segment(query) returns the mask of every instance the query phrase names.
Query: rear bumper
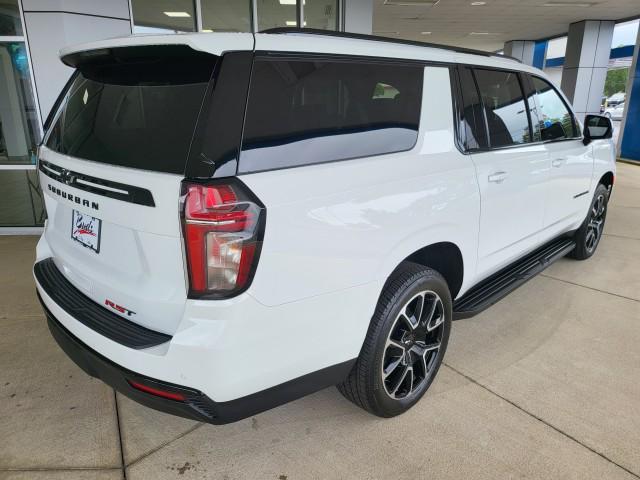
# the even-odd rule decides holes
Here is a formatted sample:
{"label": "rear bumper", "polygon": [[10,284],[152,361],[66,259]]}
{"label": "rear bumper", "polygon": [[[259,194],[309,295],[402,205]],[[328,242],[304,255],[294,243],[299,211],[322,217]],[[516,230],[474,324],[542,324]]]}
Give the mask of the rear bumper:
{"label": "rear bumper", "polygon": [[[205,395],[196,390],[148,378],[126,369],[110,361],[87,346],[74,336],[54,317],[41,300],[47,319],[49,330],[56,341],[69,358],[88,374],[101,380],[116,390],[137,402],[160,411],[195,420],[213,423],[226,423],[224,419],[219,419],[215,412],[215,403]],[[132,387],[129,382],[139,382],[156,387],[161,390],[181,393],[186,398],[185,402],[166,399],[142,392]]]}
{"label": "rear bumper", "polygon": [[[52,335],[64,352],[86,373],[101,380],[122,394],[143,405],[163,412],[198,421],[216,424],[225,424],[240,420],[283,404],[340,382],[346,378],[356,359],[332,366],[251,395],[227,402],[215,402],[198,390],[150,378],[124,368],[112,362],[90,348],[73,335],[54,317],[41,300]],[[170,400],[140,391],[132,387],[130,382],[138,382],[165,391],[179,393],[185,397],[185,401]]]}

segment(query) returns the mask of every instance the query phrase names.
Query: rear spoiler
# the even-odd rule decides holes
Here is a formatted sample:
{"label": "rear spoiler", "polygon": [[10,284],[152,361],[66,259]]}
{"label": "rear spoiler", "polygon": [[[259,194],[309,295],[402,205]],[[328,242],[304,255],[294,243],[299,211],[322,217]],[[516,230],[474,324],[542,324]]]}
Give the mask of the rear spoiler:
{"label": "rear spoiler", "polygon": [[250,33],[228,33],[207,34],[153,35],[135,35],[104,40],[76,45],[64,48],[59,52],[59,56],[63,63],[72,68],[77,68],[80,64],[93,58],[109,55],[109,52],[126,50],[130,48],[159,46],[172,47],[187,47],[195,51],[219,56],[228,51],[252,51],[254,47],[254,36]]}

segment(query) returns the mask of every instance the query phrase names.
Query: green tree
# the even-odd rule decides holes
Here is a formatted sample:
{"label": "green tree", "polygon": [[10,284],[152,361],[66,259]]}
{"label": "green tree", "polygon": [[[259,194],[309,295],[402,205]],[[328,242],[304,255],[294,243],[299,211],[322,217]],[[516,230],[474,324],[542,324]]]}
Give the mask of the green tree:
{"label": "green tree", "polygon": [[619,92],[625,92],[630,69],[628,68],[613,69],[608,71],[605,84],[605,92],[604,92],[607,97]]}

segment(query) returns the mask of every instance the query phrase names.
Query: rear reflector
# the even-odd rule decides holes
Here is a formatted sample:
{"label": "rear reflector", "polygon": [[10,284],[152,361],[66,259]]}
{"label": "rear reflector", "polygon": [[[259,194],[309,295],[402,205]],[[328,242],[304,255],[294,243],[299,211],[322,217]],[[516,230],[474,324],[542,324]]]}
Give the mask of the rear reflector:
{"label": "rear reflector", "polygon": [[190,298],[227,298],[238,294],[249,286],[259,257],[264,219],[264,208],[248,189],[238,180],[231,179],[224,182],[204,183],[183,182],[183,223],[185,247],[189,272]]}
{"label": "rear reflector", "polygon": [[140,391],[159,397],[175,401],[183,402],[187,399],[183,394],[175,392],[171,392],[159,389],[140,383],[129,380],[128,379],[128,383],[134,388]]}

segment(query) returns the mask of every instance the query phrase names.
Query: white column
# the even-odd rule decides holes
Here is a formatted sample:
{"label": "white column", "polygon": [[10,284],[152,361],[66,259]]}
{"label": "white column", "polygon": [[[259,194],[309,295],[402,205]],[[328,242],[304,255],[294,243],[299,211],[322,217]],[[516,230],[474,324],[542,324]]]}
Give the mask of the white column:
{"label": "white column", "polygon": [[364,34],[372,34],[373,26],[373,0],[343,0],[344,28],[344,32]]}
{"label": "white column", "polygon": [[581,121],[586,114],[599,114],[607,73],[615,22],[609,21],[588,20],[576,23],[570,25],[562,77],[562,89],[572,103],[578,117]]}
{"label": "white column", "polygon": [[128,0],[56,0],[22,0],[25,22],[25,29],[30,51],[41,116],[44,121],[59,94],[73,71],[59,60],[58,53],[65,46],[131,34],[130,10]]}
{"label": "white column", "polygon": [[504,54],[516,58],[525,64],[533,66],[535,45],[535,41],[523,40],[513,40],[505,43],[504,46]]}

